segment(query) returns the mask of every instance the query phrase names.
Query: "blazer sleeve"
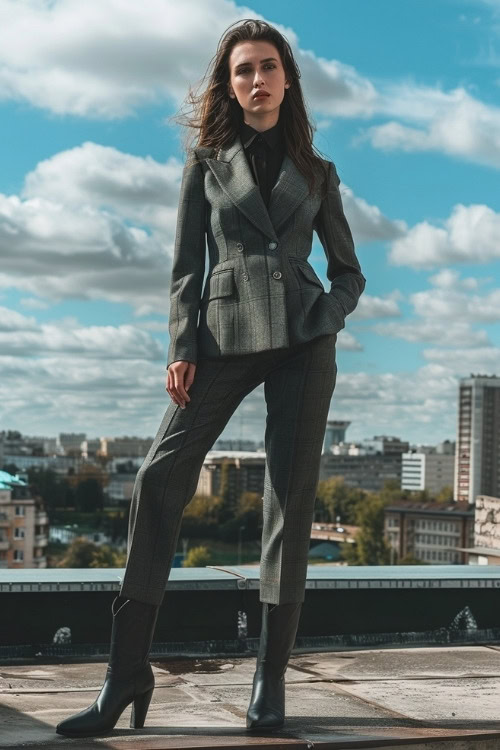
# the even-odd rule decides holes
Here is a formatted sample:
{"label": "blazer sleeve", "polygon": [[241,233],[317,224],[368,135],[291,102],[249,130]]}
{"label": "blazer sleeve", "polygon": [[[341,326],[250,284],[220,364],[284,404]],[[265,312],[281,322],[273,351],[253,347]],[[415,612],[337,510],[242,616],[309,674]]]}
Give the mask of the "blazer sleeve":
{"label": "blazer sleeve", "polygon": [[170,342],[166,370],[173,361],[182,360],[197,363],[197,337],[198,319],[205,268],[206,241],[204,177],[202,167],[193,149],[189,149],[182,176],[179,199],[173,259],[170,283],[170,303],[169,326]]}
{"label": "blazer sleeve", "polygon": [[366,280],[362,273],[355,251],[354,243],[349,225],[345,216],[339,189],[340,181],[334,163],[329,161],[328,189],[315,218],[314,226],[325,252],[328,261],[327,272],[327,277],[331,284],[329,293],[341,308],[340,313],[344,318],[354,310],[365,287]]}

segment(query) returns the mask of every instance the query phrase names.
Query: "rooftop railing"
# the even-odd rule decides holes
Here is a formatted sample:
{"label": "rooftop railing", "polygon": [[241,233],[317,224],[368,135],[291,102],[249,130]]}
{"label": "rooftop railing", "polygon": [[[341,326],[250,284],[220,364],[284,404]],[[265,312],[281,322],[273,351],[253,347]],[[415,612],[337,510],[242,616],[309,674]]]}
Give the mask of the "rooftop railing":
{"label": "rooftop railing", "polygon": [[[315,651],[416,645],[471,644],[500,643],[500,566],[357,566],[309,565],[304,604],[299,625],[296,648]],[[111,623],[111,603],[119,591],[124,569],[5,569],[0,569],[0,664],[22,659],[33,662],[58,659],[103,658],[108,654]],[[253,653],[260,630],[259,566],[210,566],[203,568],[172,568],[159,614],[153,649],[154,654],[224,655]],[[60,642],[61,628],[69,628],[69,641]]]}

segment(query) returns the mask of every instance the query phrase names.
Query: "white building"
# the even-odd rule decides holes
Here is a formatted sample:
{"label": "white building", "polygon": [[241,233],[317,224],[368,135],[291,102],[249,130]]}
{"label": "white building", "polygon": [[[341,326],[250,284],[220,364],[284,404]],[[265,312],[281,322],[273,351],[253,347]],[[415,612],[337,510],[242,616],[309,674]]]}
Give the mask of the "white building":
{"label": "white building", "polygon": [[455,455],[432,452],[410,451],[402,454],[402,465],[401,488],[414,491],[425,490],[432,494],[437,494],[446,486],[453,487],[454,477]]}

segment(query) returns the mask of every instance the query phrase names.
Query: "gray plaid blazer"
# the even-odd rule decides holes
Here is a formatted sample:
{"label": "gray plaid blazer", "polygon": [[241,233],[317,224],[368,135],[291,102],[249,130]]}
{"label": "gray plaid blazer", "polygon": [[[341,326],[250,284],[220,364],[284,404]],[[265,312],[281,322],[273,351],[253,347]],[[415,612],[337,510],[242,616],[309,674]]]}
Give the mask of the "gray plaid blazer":
{"label": "gray plaid blazer", "polygon": [[[307,181],[286,153],[267,209],[250,169],[238,134],[232,144],[221,148],[214,157],[213,149],[198,147],[190,149],[182,175],[170,287],[169,344],[167,367],[177,359],[196,363],[198,358],[245,354],[286,347],[307,341],[319,335],[336,333],[344,327],[346,316],[354,310],[366,283],[356,256],[351,232],[344,213],[339,188],[340,181],[333,162],[329,162],[329,188],[325,198],[309,193]],[[327,256],[327,277],[331,284],[327,293],[309,261],[314,229]],[[206,248],[208,247],[208,271],[205,279]]]}

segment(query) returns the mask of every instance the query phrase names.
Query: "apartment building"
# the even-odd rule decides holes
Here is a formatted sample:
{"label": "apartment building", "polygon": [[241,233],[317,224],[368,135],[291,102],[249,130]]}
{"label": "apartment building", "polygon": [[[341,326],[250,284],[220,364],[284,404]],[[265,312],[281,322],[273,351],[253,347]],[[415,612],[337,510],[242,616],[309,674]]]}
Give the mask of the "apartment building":
{"label": "apartment building", "polygon": [[466,564],[466,554],[462,548],[474,545],[474,507],[466,503],[421,503],[409,501],[400,501],[399,503],[387,506],[384,512],[384,534],[393,552],[392,559],[395,564],[404,557],[412,557],[429,564]]}
{"label": "apartment building", "polygon": [[458,432],[456,446],[456,461],[454,483],[454,498],[458,501],[474,503],[479,494],[496,497],[500,496],[500,377],[494,376],[471,374],[470,378],[462,378],[459,383]]}
{"label": "apartment building", "polygon": [[380,491],[387,480],[395,480],[399,486],[401,482],[402,454],[408,450],[410,444],[396,437],[376,436],[372,439],[365,439],[358,444],[340,443],[330,446],[330,451],[322,454],[320,468],[320,481],[334,477],[342,477],[346,485],[369,491]]}
{"label": "apartment building", "polygon": [[45,568],[47,564],[45,549],[48,543],[48,517],[41,505],[32,495],[27,481],[19,476],[0,470],[0,568]]}
{"label": "apartment building", "polygon": [[262,494],[264,489],[264,483],[266,455],[264,451],[236,451],[212,450],[206,455],[199,477],[196,494],[206,496],[215,495],[219,493],[221,485],[222,467],[225,463],[228,467],[227,479],[229,488],[229,494],[236,499],[244,492],[257,492]]}
{"label": "apartment building", "polygon": [[431,494],[436,495],[445,487],[453,487],[454,481],[455,455],[439,453],[435,450],[416,449],[402,454],[402,465],[401,488],[414,491],[426,490]]}

